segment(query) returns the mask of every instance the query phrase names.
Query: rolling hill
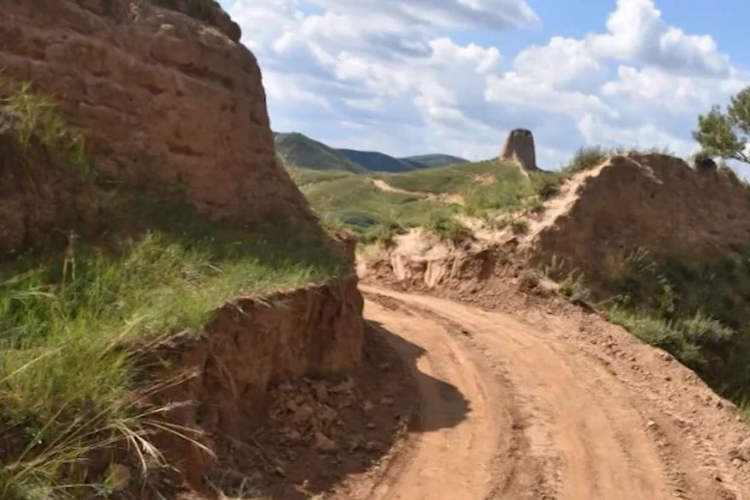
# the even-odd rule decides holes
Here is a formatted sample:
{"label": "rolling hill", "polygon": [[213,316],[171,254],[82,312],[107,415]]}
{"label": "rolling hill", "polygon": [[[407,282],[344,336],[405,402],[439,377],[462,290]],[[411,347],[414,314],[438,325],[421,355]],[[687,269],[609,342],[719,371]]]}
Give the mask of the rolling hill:
{"label": "rolling hill", "polygon": [[413,156],[400,159],[401,161],[414,166],[416,168],[422,168],[439,167],[459,164],[468,163],[468,160],[454,156],[442,154],[432,154],[426,155]]}
{"label": "rolling hill", "polygon": [[364,167],[351,161],[339,151],[329,147],[324,144],[298,133],[274,133],[275,143],[277,154],[285,165],[316,170],[342,170],[354,173],[362,173],[366,171]]}
{"label": "rolling hill", "polygon": [[341,170],[354,173],[377,172],[400,173],[426,168],[439,167],[469,162],[454,156],[439,154],[422,155],[405,158],[397,158],[383,153],[372,151],[363,151],[348,149],[336,149],[299,133],[274,133],[277,154],[286,166],[316,170]]}
{"label": "rolling hill", "polygon": [[347,149],[339,149],[338,151],[352,161],[363,167],[369,171],[373,171],[390,172],[394,173],[408,171],[420,168],[414,164],[401,160],[379,152],[370,152]]}

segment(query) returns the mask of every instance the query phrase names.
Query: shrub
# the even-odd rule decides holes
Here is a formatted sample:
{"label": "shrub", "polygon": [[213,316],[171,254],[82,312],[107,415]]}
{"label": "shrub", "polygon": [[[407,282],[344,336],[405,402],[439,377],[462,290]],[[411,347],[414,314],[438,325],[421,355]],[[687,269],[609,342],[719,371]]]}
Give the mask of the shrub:
{"label": "shrub", "polygon": [[694,260],[663,257],[658,259],[646,251],[638,250],[632,254],[620,275],[611,281],[604,287],[614,295],[619,322],[645,340],[663,348],[691,367],[718,391],[730,398],[750,399],[750,330],[750,263],[729,258],[710,260]]}
{"label": "shrub", "polygon": [[527,220],[523,219],[515,219],[510,223],[513,234],[518,235],[524,235],[528,233],[529,229],[529,224]]}
{"label": "shrub", "polygon": [[592,146],[590,147],[583,147],[578,150],[569,164],[562,169],[562,172],[566,175],[570,175],[582,171],[591,169],[600,165],[610,157],[614,152],[606,150],[600,146]]}
{"label": "shrub", "polygon": [[[239,296],[248,296],[325,281],[338,275],[342,265],[340,257],[321,243],[318,235],[278,220],[274,225],[242,230],[207,220],[185,203],[142,196],[120,201],[109,216],[109,241],[70,243],[67,249],[47,253],[31,252],[0,266],[0,438],[21,442],[19,449],[0,457],[0,498],[26,498],[35,491],[43,491],[42,497],[87,498],[97,484],[82,484],[72,476],[93,451],[114,447],[131,450],[137,463],[139,454],[159,463],[160,454],[149,442],[151,434],[166,427],[157,417],[167,408],[147,407],[144,393],[155,390],[155,382],[135,368],[139,353],[127,346],[169,337],[180,332],[200,330],[219,307]],[[174,430],[190,440],[191,430]]]}
{"label": "shrub", "polygon": [[443,239],[457,242],[471,237],[471,232],[453,217],[448,217],[440,215],[436,215],[431,217],[426,226],[426,228],[436,233]]}
{"label": "shrub", "polygon": [[32,168],[35,160],[34,155],[39,153],[32,147],[36,140],[43,148],[66,164],[75,167],[79,173],[88,178],[93,172],[92,165],[85,151],[85,143],[82,135],[71,133],[62,118],[57,112],[57,107],[52,98],[32,92],[31,84],[27,82],[18,84],[5,80],[0,82],[0,104],[17,122],[17,134],[16,138],[27,167]]}

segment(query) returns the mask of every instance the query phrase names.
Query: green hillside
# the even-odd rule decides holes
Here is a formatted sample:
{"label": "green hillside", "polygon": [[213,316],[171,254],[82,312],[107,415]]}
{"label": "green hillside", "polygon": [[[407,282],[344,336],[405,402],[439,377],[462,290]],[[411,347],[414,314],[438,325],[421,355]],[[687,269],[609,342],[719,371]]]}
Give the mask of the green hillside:
{"label": "green hillside", "polygon": [[351,161],[340,152],[324,144],[298,133],[274,133],[277,154],[285,165],[290,166],[315,170],[340,170],[357,173],[365,172],[365,168]]}
{"label": "green hillside", "polygon": [[419,167],[409,162],[398,159],[382,153],[376,152],[359,151],[348,149],[339,149],[339,151],[350,160],[370,171],[391,172],[395,173],[400,172],[409,171]]}
{"label": "green hillside", "polygon": [[420,169],[467,163],[464,159],[449,155],[437,154],[416,156],[400,159],[377,151],[364,151],[349,149],[337,149],[298,133],[274,133],[277,154],[285,165],[291,167],[315,170],[338,170],[356,173],[375,172],[398,173]]}
{"label": "green hillside", "polygon": [[[394,235],[416,226],[426,227],[449,239],[463,234],[465,230],[456,219],[455,215],[464,214],[495,221],[502,215],[537,207],[546,189],[558,182],[556,174],[538,173],[526,179],[515,165],[491,160],[450,167],[434,168],[394,174],[382,173],[370,176],[356,175],[349,172],[315,171],[307,169],[290,168],[291,175],[321,219],[329,226],[343,226],[353,231],[363,243],[379,240],[388,240]],[[396,191],[387,191],[376,185],[376,181],[382,181]]]}
{"label": "green hillside", "polygon": [[428,155],[423,155],[401,158],[400,160],[417,168],[422,168],[439,167],[465,163],[469,163],[468,160],[455,156],[440,154],[432,154]]}

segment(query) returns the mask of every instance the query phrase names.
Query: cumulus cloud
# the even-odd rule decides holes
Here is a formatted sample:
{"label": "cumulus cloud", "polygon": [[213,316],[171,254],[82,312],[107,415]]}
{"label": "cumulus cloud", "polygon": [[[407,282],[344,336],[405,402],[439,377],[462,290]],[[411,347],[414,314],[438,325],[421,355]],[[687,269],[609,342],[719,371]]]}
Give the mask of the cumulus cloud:
{"label": "cumulus cloud", "polygon": [[689,34],[665,21],[653,0],[618,0],[615,9],[602,23],[602,29],[579,38],[551,36],[547,43],[528,46],[514,54],[502,54],[500,49],[472,39],[472,33],[539,28],[541,21],[525,0],[317,0],[235,0],[230,12],[243,28],[243,40],[261,61],[274,128],[299,130],[337,146],[371,149],[402,155],[439,151],[478,159],[496,155],[503,135],[510,129],[521,126],[535,129],[543,166],[557,167],[582,144],[664,146],[686,154],[693,148],[690,135],[697,114],[724,100],[748,82],[747,74],[735,67],[709,34]]}
{"label": "cumulus cloud", "polygon": [[710,74],[720,76],[727,74],[730,68],[729,58],[720,52],[712,37],[705,35],[687,35],[680,29],[664,22],[659,11],[652,0],[618,0],[616,9],[607,21],[608,33],[591,35],[586,41],[593,53],[602,58],[611,58],[624,61],[648,63],[682,73]]}

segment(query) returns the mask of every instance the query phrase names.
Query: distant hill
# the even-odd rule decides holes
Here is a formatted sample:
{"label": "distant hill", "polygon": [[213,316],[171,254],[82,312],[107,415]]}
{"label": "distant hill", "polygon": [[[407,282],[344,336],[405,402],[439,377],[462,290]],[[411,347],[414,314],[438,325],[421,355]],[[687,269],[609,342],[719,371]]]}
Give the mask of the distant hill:
{"label": "distant hill", "polygon": [[299,133],[274,133],[276,149],[278,155],[285,164],[295,167],[317,170],[341,170],[354,173],[377,172],[399,173],[421,169],[467,163],[467,160],[453,156],[440,154],[423,155],[399,159],[380,152],[345,149],[335,149]]}
{"label": "distant hill", "polygon": [[449,155],[439,154],[433,154],[429,155],[424,155],[402,158],[399,160],[411,165],[415,168],[426,168],[446,166],[464,163],[469,163],[468,160],[462,158]]}
{"label": "distant hill", "polygon": [[379,152],[370,152],[345,149],[339,149],[338,151],[345,155],[348,159],[360,165],[370,171],[378,171],[395,173],[413,170],[419,167],[409,162],[401,160]]}
{"label": "distant hill", "polygon": [[357,173],[362,173],[367,170],[360,165],[351,161],[339,151],[299,133],[274,133],[277,154],[286,165],[316,170],[342,170]]}

